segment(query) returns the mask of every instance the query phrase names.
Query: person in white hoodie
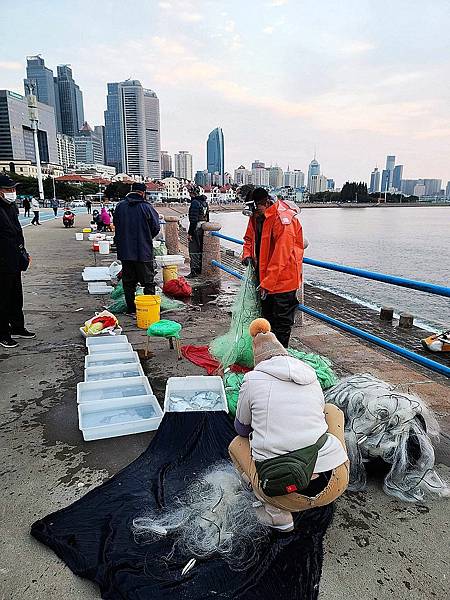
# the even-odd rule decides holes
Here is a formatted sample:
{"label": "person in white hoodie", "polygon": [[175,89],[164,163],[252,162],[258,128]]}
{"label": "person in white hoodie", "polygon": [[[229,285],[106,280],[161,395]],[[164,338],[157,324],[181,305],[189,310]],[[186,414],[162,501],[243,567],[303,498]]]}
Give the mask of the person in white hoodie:
{"label": "person in white hoodie", "polygon": [[298,512],[331,503],[344,492],[348,485],[349,475],[349,463],[344,441],[344,416],[341,410],[333,405],[325,403],[323,394],[315,372],[309,365],[291,356],[270,331],[270,325],[265,319],[258,319],[250,325],[250,332],[253,337],[255,369],[245,375],[239,396],[235,422],[235,428],[238,434],[229,447],[230,456],[245,482],[252,487],[253,491],[262,504],[257,510],[258,518],[267,525],[283,531],[290,531],[294,528],[292,512]]}
{"label": "person in white hoodie", "polygon": [[40,220],[39,222],[40,205],[38,200],[34,196],[31,201],[31,208],[33,212],[34,216],[31,222],[32,225],[41,225]]}

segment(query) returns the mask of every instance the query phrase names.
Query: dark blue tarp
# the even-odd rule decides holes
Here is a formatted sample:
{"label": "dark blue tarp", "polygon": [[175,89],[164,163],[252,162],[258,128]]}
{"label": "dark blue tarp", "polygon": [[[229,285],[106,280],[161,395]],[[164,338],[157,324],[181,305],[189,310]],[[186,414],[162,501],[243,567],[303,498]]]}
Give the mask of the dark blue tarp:
{"label": "dark blue tarp", "polygon": [[220,558],[199,563],[182,578],[181,571],[188,559],[175,555],[166,560],[173,546],[173,538],[163,538],[146,545],[137,545],[131,531],[132,520],[146,509],[170,507],[174,498],[182,494],[187,486],[198,473],[215,462],[228,458],[227,447],[235,434],[226,413],[166,413],[154,439],[142,455],[118,474],[73,504],[34,523],[31,532],[34,537],[54,550],[75,574],[93,580],[99,585],[102,598],[136,600],[170,599],[199,600],[203,599],[270,600],[281,598],[300,600],[313,600],[317,598],[323,557],[322,540],[332,517],[332,506],[311,510],[297,515],[295,532],[288,534],[273,532],[259,550],[259,559],[244,571],[234,571]]}

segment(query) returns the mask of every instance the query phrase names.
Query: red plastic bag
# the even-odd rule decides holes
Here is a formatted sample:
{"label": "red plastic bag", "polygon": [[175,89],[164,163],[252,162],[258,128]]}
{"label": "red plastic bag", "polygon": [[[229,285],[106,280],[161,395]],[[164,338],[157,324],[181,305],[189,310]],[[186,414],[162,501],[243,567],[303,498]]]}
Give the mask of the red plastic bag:
{"label": "red plastic bag", "polygon": [[192,289],[188,282],[182,277],[178,277],[180,278],[170,280],[164,284],[163,289],[163,293],[170,297],[179,299],[191,297],[192,293]]}

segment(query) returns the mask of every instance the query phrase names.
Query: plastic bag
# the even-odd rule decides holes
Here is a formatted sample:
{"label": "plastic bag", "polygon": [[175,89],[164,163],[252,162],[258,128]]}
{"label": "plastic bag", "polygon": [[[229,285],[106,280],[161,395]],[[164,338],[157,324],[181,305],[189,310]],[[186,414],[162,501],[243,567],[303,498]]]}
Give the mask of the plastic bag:
{"label": "plastic bag", "polygon": [[81,328],[80,326],[80,331],[84,337],[88,337],[96,335],[111,334],[119,334],[122,330],[119,325],[118,319],[112,313],[107,310],[104,310],[85,322]]}
{"label": "plastic bag", "polygon": [[178,277],[180,278],[170,280],[165,283],[163,287],[163,292],[168,296],[174,298],[189,298],[192,294],[192,288],[189,284],[183,277]]}
{"label": "plastic bag", "polygon": [[161,241],[156,245],[154,242],[154,247],[153,252],[154,250],[154,256],[163,256],[168,254],[167,248],[165,242]]}

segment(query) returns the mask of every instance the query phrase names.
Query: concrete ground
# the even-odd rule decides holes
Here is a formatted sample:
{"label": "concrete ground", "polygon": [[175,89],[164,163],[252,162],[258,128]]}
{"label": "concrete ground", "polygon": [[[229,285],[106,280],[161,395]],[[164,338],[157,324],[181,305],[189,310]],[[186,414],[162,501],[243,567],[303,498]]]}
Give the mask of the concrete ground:
{"label": "concrete ground", "polygon": [[[0,595],[1,600],[39,600],[53,597],[68,600],[82,600],[100,597],[96,586],[75,576],[52,552],[31,538],[28,531],[35,520],[72,502],[128,464],[144,450],[152,437],[151,433],[84,443],[77,424],[76,383],[82,380],[85,350],[78,328],[103,302],[102,297],[89,295],[80,275],[83,267],[94,263],[88,242],[75,242],[75,230],[64,230],[57,219],[25,231],[28,249],[33,256],[32,268],[23,276],[27,326],[38,333],[36,340],[24,341],[15,350],[0,349],[0,429],[2,456],[0,471],[2,485]],[[320,597],[333,600],[438,599],[448,597],[448,502],[435,500],[427,504],[405,504],[387,497],[381,490],[380,480],[372,480],[366,493],[348,493],[336,503],[336,517],[326,537],[326,551]],[[294,346],[320,352],[331,358],[340,374],[368,371],[391,382],[400,383],[418,392],[437,412],[445,432],[438,450],[439,473],[450,478],[448,443],[449,387],[446,381],[379,350],[367,346],[313,319],[306,319],[305,326],[295,329]],[[219,301],[213,301],[217,291],[212,287],[196,293],[196,304],[175,316],[183,325],[183,338],[186,343],[205,344],[227,328],[229,317],[224,309],[234,284],[224,280]],[[152,340],[153,356],[142,363],[159,400],[163,396],[165,381],[169,376],[200,373],[199,369],[186,361],[178,361],[164,340]],[[145,337],[127,316],[120,320],[135,348],[144,348]],[[87,217],[76,216],[77,224],[87,223]]]}

